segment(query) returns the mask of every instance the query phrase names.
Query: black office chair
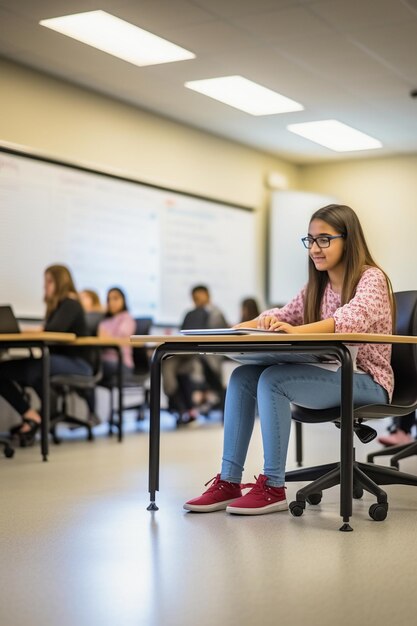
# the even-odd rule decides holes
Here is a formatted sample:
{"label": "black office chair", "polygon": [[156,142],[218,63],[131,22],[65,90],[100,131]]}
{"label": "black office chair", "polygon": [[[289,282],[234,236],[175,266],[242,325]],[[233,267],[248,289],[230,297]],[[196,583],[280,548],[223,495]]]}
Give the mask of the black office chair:
{"label": "black office chair", "polygon": [[[132,374],[125,375],[123,379],[123,410],[137,410],[136,422],[144,421],[147,407],[149,407],[149,390],[146,386],[150,372],[150,361],[147,347],[132,348],[134,367]],[[103,385],[110,390],[111,403],[110,410],[109,429],[109,434],[113,434],[114,416],[118,409],[114,406],[113,389],[118,386],[116,376]],[[153,321],[152,318],[135,318],[136,326],[135,335],[149,335]],[[130,404],[125,401],[130,389],[136,396],[138,390],[143,391],[143,402],[134,404]]]}
{"label": "black office chair", "polygon": [[10,444],[10,443],[7,439],[1,438],[0,439],[0,445],[4,445],[4,453],[5,457],[9,458],[13,458],[15,450],[14,449]]}
{"label": "black office chair", "polygon": [[416,441],[409,443],[398,445],[389,446],[383,449],[376,451],[372,453],[368,454],[367,459],[368,463],[374,463],[374,458],[382,456],[391,456],[390,465],[398,470],[399,466],[399,461],[412,456],[417,455],[417,439]]}
{"label": "black office chair", "polygon": [[[373,439],[377,432],[362,422],[366,420],[405,415],[417,408],[417,345],[407,344],[392,344],[392,363],[395,379],[395,387],[392,403],[388,405],[367,405],[354,408],[354,432],[364,441]],[[361,498],[365,490],[377,496],[377,503],[372,504],[369,510],[370,517],[378,522],[386,519],[388,508],[387,494],[378,485],[401,484],[417,486],[417,476],[402,473],[393,468],[379,466],[369,463],[361,463],[354,461],[353,476],[353,497],[357,499]],[[289,506],[291,514],[298,517],[303,514],[306,504],[317,504],[322,500],[322,491],[340,483],[340,462],[286,472],[286,481],[313,481],[297,492],[295,501],[291,502]],[[397,309],[397,334],[406,335],[417,335],[417,290],[395,293]],[[336,407],[320,411],[292,405],[292,418],[298,422],[313,423],[331,421],[340,426],[340,408]]]}
{"label": "black office chair", "polygon": [[89,354],[93,369],[92,375],[78,375],[72,374],[52,376],[50,380],[51,390],[56,393],[61,400],[61,408],[59,413],[51,418],[50,425],[50,432],[53,438],[54,443],[58,444],[62,442],[58,436],[56,431],[58,423],[64,423],[75,426],[84,427],[87,431],[87,440],[90,441],[94,440],[94,435],[92,429],[92,425],[88,420],[73,416],[68,413],[68,399],[71,392],[79,393],[82,397],[87,392],[94,393],[95,388],[102,376],[101,356],[98,350],[89,349]]}

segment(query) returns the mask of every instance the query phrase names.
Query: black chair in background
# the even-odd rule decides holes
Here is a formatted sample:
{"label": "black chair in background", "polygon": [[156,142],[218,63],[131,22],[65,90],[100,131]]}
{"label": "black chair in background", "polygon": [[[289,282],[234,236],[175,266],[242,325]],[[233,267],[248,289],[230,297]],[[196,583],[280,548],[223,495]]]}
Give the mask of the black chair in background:
{"label": "black chair in background", "polygon": [[50,378],[51,389],[58,397],[61,401],[61,407],[58,414],[54,415],[51,419],[50,426],[50,432],[53,438],[54,443],[60,444],[61,440],[58,436],[56,431],[58,424],[65,423],[73,426],[84,427],[87,431],[87,440],[91,441],[95,438],[92,429],[93,425],[88,419],[84,419],[68,414],[69,396],[71,392],[75,392],[84,398],[86,393],[94,393],[95,388],[102,376],[102,372],[101,359],[99,350],[89,348],[90,360],[93,366],[93,375],[55,375]]}
{"label": "black chair in background", "polygon": [[[406,415],[417,408],[417,344],[399,344],[392,345],[392,363],[395,379],[394,393],[391,405],[367,405],[354,408],[354,429],[361,441],[368,442],[376,436],[376,431],[362,422],[367,420]],[[388,508],[387,494],[378,485],[401,484],[417,486],[417,476],[402,473],[391,467],[378,466],[371,463],[362,463],[354,461],[353,478],[353,497],[357,499],[361,498],[365,490],[377,497],[377,502],[371,505],[369,512],[370,517],[378,522],[386,519]],[[286,481],[313,481],[297,492],[295,500],[288,505],[293,516],[301,516],[307,503],[318,504],[321,500],[323,491],[340,483],[340,462],[286,472]],[[407,291],[394,294],[397,307],[397,334],[413,336],[417,335],[417,291]],[[315,423],[331,421],[340,426],[340,407],[323,410],[314,410],[292,405],[292,419],[302,423]]]}

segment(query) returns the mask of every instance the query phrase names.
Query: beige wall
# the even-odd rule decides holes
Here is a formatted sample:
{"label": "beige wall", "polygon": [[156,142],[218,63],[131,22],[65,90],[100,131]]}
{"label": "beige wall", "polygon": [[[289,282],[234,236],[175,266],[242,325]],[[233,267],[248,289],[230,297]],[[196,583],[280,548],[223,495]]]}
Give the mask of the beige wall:
{"label": "beige wall", "polygon": [[356,210],[361,220],[372,252],[376,260],[390,275],[395,290],[417,289],[417,155],[372,159],[339,162],[330,164],[304,166],[300,168],[300,189],[334,195],[341,202],[349,205]]}
{"label": "beige wall", "polygon": [[257,211],[257,238],[259,254],[259,294],[263,293],[265,269],[264,262],[265,220],[268,195],[265,186],[266,175],[272,171],[280,173],[287,177],[290,189],[298,185],[298,171],[296,167],[265,154],[187,127],[116,101],[0,59],[0,90],[1,96],[0,141],[18,144],[38,151],[48,156],[111,170],[147,182],[234,203],[255,207]]}

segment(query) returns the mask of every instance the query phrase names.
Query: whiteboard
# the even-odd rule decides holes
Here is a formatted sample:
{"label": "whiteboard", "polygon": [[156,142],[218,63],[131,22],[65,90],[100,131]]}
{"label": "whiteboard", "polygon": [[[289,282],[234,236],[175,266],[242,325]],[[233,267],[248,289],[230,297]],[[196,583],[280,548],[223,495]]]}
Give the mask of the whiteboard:
{"label": "whiteboard", "polygon": [[301,241],[302,237],[307,235],[309,222],[312,215],[316,210],[329,204],[337,202],[335,197],[313,193],[293,191],[277,191],[272,194],[270,212],[269,245],[269,301],[271,305],[281,305],[286,303],[298,293],[306,283],[308,278],[308,252],[304,247]]}
{"label": "whiteboard", "polygon": [[69,265],[78,290],[89,288],[97,290],[103,302],[109,286],[119,286],[126,291],[130,310],[136,316],[150,316],[158,324],[178,324],[191,305],[190,290],[195,284],[205,283],[210,289],[213,302],[221,308],[232,324],[239,320],[240,299],[255,293],[256,260],[254,211],[154,187],[100,173],[0,150],[0,303],[11,303],[18,317],[42,317],[44,312],[43,297],[43,273],[46,266],[57,263]]}

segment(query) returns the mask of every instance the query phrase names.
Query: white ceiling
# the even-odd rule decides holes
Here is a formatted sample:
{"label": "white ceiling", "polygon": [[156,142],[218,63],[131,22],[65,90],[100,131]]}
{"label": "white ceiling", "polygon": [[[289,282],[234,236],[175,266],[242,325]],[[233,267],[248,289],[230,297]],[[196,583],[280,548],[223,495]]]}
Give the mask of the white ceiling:
{"label": "white ceiling", "polygon": [[[417,88],[417,0],[0,0],[0,55],[72,82],[181,122],[300,163],[334,159],[412,153],[417,153],[417,99],[410,98],[410,91]],[[197,59],[156,66],[137,67],[38,25],[40,19],[100,8],[195,52]],[[185,81],[238,73],[304,104],[305,111],[264,117],[254,117],[184,88]],[[319,146],[286,130],[288,123],[335,118],[381,140],[384,146],[382,150],[340,154]]]}

